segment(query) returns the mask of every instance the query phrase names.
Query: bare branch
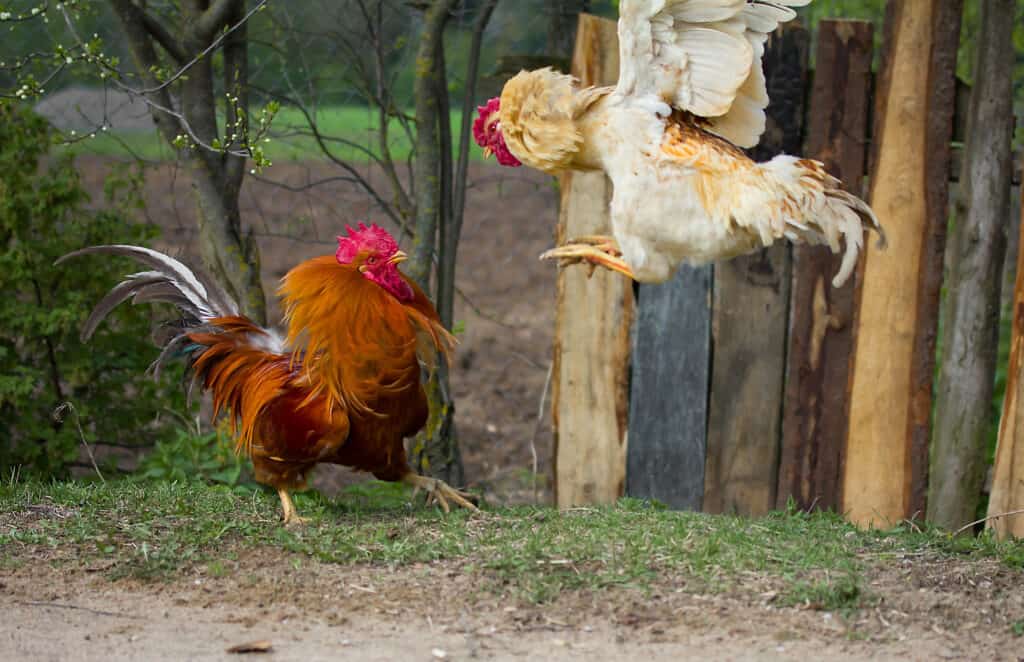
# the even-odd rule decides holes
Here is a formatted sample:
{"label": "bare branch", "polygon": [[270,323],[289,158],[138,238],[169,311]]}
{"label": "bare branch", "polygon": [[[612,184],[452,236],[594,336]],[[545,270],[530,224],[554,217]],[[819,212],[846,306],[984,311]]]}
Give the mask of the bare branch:
{"label": "bare branch", "polygon": [[239,0],[214,0],[209,7],[199,18],[196,24],[197,33],[205,40],[210,39],[218,30],[227,25],[234,15],[244,7],[244,3]]}
{"label": "bare branch", "polygon": [[327,143],[332,140],[340,142],[348,142],[343,139],[326,137],[319,130],[317,122],[308,109],[304,106],[284,96],[268,90],[263,90],[264,93],[291,104],[302,113],[311,129],[311,133],[321,151],[330,161],[344,170],[358,183],[361,188],[369,194],[385,213],[406,234],[412,237],[412,232],[405,219],[395,212],[394,208],[385,201],[374,187],[351,164],[335,155],[329,148]]}
{"label": "bare branch", "polygon": [[188,58],[183,46],[179,43],[160,21],[142,8],[132,3],[132,7],[139,13],[139,18],[146,29],[149,33],[177,63],[181,64],[185,63]]}

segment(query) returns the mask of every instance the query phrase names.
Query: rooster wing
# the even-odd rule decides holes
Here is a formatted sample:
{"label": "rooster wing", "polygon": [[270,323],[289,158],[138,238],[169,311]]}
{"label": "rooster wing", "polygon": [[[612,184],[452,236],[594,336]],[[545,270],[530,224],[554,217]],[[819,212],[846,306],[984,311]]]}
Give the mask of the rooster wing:
{"label": "rooster wing", "polygon": [[780,24],[797,16],[791,7],[807,5],[809,0],[622,0],[618,27],[620,46],[620,74],[616,92],[620,96],[649,97],[676,108],[710,120],[710,130],[740,147],[754,147],[765,128],[765,109],[769,102],[761,61],[767,36]]}

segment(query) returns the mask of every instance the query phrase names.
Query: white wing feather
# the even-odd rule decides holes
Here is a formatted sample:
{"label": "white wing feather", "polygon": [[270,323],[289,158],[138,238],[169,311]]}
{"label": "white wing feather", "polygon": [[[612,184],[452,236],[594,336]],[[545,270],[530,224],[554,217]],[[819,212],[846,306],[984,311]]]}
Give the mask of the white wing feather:
{"label": "white wing feather", "polygon": [[741,147],[756,145],[765,125],[764,110],[769,102],[761,62],[767,36],[780,24],[797,16],[791,7],[807,5],[811,0],[621,0],[618,31],[620,42],[620,76],[616,90],[618,94],[639,97],[652,95],[680,109],[711,120],[711,130]]}

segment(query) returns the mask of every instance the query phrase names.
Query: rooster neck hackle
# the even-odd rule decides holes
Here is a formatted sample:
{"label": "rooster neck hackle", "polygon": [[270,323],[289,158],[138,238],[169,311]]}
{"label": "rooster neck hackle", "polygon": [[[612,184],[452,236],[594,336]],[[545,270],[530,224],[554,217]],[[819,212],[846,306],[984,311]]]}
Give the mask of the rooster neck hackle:
{"label": "rooster neck hackle", "polygon": [[399,273],[412,295],[410,301],[402,302],[362,275],[354,265],[339,264],[332,256],[323,256],[298,265],[284,277],[280,290],[288,328],[288,342],[301,356],[302,369],[314,387],[311,398],[325,391],[330,399],[356,413],[368,415],[387,414],[385,403],[419,387],[420,359],[428,363],[433,357],[423,355],[428,352],[448,355],[455,340],[443,327],[425,294]]}
{"label": "rooster neck hackle", "polygon": [[610,92],[612,88],[577,88],[575,79],[571,76],[559,73],[550,68],[531,71],[522,71],[505,84],[500,100],[500,128],[506,144],[515,157],[531,167],[553,174],[585,165],[577,162],[584,139],[579,122],[590,109]]}

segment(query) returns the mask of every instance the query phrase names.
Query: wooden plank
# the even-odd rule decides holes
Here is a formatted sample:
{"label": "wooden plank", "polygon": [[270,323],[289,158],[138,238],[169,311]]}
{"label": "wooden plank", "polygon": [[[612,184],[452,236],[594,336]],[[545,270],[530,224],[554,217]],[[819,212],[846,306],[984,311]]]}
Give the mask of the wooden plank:
{"label": "wooden plank", "polygon": [[942,360],[936,389],[927,520],[946,529],[958,529],[975,519],[987,470],[988,431],[998,351],[1002,270],[1006,247],[1006,228],[1010,210],[1013,122],[1014,17],[1016,0],[988,0],[982,3],[973,91],[970,101],[963,182],[946,251],[947,275],[943,315],[944,324]]}
{"label": "wooden plank", "polygon": [[859,526],[888,525],[923,513],[926,499],[929,424],[937,322],[947,210],[956,53],[962,4],[960,0],[895,0],[887,5],[885,51],[876,100],[876,140],[873,146],[871,203],[886,229],[890,247],[882,253],[870,242],[857,295],[860,321],[857,332],[842,499],[843,509]]}
{"label": "wooden plank", "polygon": [[[633,294],[629,281],[612,272],[599,269],[590,279],[586,268],[563,269],[558,276],[553,388],[555,498],[559,507],[612,502],[624,493],[630,337],[633,313]],[[557,237],[558,244],[572,236],[610,233],[609,204],[612,186],[602,173],[572,173],[561,178],[561,206]],[[580,16],[572,73],[585,85],[614,83],[618,75],[616,22],[587,15]]]}
{"label": "wooden plank", "polygon": [[1007,513],[1024,509],[1024,405],[1024,320],[1024,249],[1024,237],[1020,237],[1024,232],[1024,188],[1022,186],[1020,235],[1016,260],[1016,276],[1014,290],[1011,348],[1007,371],[1007,381],[997,444],[992,486],[987,513],[989,519],[987,525],[1001,538],[1013,537],[1024,538],[1024,513],[1002,516]]}
{"label": "wooden plank", "polygon": [[[791,497],[799,508],[840,509],[841,468],[848,421],[848,384],[856,319],[854,301],[856,275],[843,287],[835,290],[830,283],[841,262],[841,255],[833,255],[827,247],[793,246],[793,276],[786,387],[777,507],[784,508]],[[866,158],[865,136],[868,124],[873,27],[868,21],[823,20],[819,25],[816,75],[811,93],[805,154],[822,161],[829,172],[845,183],[847,189],[859,195]]]}
{"label": "wooden plank", "polygon": [[671,281],[661,285],[639,285],[630,407],[627,470],[627,493],[631,496],[656,499],[675,509],[701,510],[704,488],[704,461],[706,449],[707,389],[710,364],[710,305],[711,266],[693,268],[683,266]]}
{"label": "wooden plank", "polygon": [[[790,247],[786,241],[753,254],[714,264],[712,342],[714,346],[708,420],[704,510],[710,512],[733,512],[745,515],[760,515],[775,507],[776,501],[790,278]],[[799,24],[789,24],[771,37],[763,59],[770,102],[766,131],[751,155],[758,161],[766,161],[781,152],[800,153],[809,35]]]}

